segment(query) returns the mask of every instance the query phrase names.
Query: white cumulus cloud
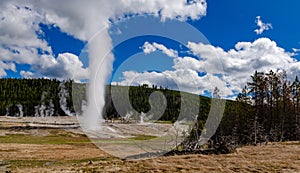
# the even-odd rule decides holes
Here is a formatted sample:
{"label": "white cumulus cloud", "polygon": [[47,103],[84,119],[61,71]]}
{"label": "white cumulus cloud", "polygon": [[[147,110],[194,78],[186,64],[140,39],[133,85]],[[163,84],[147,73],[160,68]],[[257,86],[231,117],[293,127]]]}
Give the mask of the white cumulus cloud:
{"label": "white cumulus cloud", "polygon": [[52,77],[50,78],[66,79],[70,78],[74,79],[78,81],[82,79],[87,79],[89,74],[89,73],[87,68],[83,68],[83,64],[82,63],[76,55],[69,53],[62,53],[64,54],[59,54],[57,58],[52,57],[54,56],[48,55],[42,55],[39,59],[39,61],[35,63],[32,67],[36,72],[43,76]]}
{"label": "white cumulus cloud", "polygon": [[[178,89],[177,87],[181,85],[181,90],[198,94],[202,94],[206,91],[212,91],[216,85],[221,90],[220,95],[229,98],[233,98],[234,94],[241,91],[244,86],[250,81],[250,76],[256,71],[267,72],[271,70],[275,71],[279,71],[283,69],[287,71],[288,77],[292,80],[298,74],[300,74],[300,62],[293,58],[295,54],[286,51],[277,45],[275,41],[273,41],[268,38],[260,38],[252,42],[238,42],[233,49],[226,51],[219,47],[208,44],[189,42],[187,45],[193,55],[198,57],[198,59],[190,57],[178,57],[169,56],[168,52],[172,50],[163,45],[156,46],[147,42],[144,45],[144,52],[150,53],[156,51],[161,51],[165,54],[173,59],[173,70],[169,70],[161,72],[146,72],[140,73],[132,71],[125,71],[123,75],[125,79],[117,84],[122,85],[139,85],[143,84],[163,86],[168,86],[169,88]],[[205,74],[200,76],[199,73]]]}
{"label": "white cumulus cloud", "polygon": [[[207,69],[211,69],[212,73],[224,73],[224,80],[229,82],[232,87],[240,91],[241,89],[250,79],[249,77],[256,71],[267,72],[272,69],[273,71],[277,71],[281,69],[286,70],[291,80],[300,72],[299,62],[293,57],[295,54],[286,51],[282,48],[277,45],[275,41],[273,41],[268,38],[260,38],[252,42],[240,42],[236,44],[234,49],[230,49],[229,51],[225,51],[219,47],[215,47],[211,45],[207,45],[200,43],[189,43],[188,46],[194,54],[200,57],[206,59],[202,62]],[[218,57],[224,68],[220,70],[218,67],[220,63],[215,59],[216,55]]]}

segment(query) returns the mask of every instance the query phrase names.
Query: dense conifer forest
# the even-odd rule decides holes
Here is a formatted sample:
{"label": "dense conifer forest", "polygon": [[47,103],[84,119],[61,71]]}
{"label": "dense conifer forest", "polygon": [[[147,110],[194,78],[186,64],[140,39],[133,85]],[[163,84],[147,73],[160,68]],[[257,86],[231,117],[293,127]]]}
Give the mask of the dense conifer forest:
{"label": "dense conifer forest", "polygon": [[[0,79],[0,115],[19,116],[55,116],[59,115],[64,116],[66,114],[61,107],[61,104],[66,104],[65,106],[72,110],[72,98],[70,93],[72,86],[72,81],[65,81],[61,82],[57,80],[53,79],[52,80],[48,79]],[[67,100],[62,100],[64,96]]]}

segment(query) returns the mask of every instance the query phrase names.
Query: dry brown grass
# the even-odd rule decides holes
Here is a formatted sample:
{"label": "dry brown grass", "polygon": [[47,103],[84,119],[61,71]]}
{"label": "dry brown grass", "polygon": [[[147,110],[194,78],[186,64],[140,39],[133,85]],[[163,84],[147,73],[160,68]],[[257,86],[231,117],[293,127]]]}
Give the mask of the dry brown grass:
{"label": "dry brown grass", "polygon": [[[7,162],[19,160],[20,163],[16,163],[15,167],[12,171],[21,172],[90,172],[94,171],[105,172],[188,172],[300,172],[300,145],[298,141],[291,143],[276,143],[265,146],[251,146],[240,148],[236,153],[225,155],[194,155],[174,156],[154,158],[153,159],[124,161],[117,158],[113,158],[107,155],[93,145],[79,146],[74,147],[63,145],[50,145],[18,144],[1,144],[0,155],[5,157]],[[37,160],[44,160],[41,165],[33,162]],[[95,159],[88,159],[90,158],[97,158]]]}
{"label": "dry brown grass", "polygon": [[[88,172],[300,172],[300,142],[272,143],[267,145],[257,146],[248,146],[237,149],[237,152],[225,155],[188,155],[161,157],[142,160],[123,160],[110,156],[99,149],[93,144],[82,139],[84,136],[75,134],[61,130],[54,130],[52,129],[40,136],[33,135],[28,131],[24,134],[15,135],[12,130],[6,131],[1,130],[6,136],[12,134],[15,139],[8,139],[0,136],[0,172],[10,170],[13,172]],[[41,143],[39,139],[42,141],[53,133],[58,134],[62,134],[55,138],[55,144],[47,140]],[[65,140],[78,141],[84,142],[74,143],[69,143]],[[31,142],[25,141],[21,144],[20,139],[25,140],[32,140]]]}

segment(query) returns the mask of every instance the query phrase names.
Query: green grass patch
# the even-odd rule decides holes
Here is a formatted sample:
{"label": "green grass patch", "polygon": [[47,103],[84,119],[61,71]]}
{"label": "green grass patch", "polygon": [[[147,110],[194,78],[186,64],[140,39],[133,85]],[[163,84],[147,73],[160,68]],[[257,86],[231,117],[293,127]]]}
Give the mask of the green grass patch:
{"label": "green grass patch", "polygon": [[154,123],[163,124],[173,124],[172,121],[157,121]]}
{"label": "green grass patch", "polygon": [[112,145],[117,144],[135,144],[135,141],[138,141],[149,140],[157,138],[156,136],[146,135],[138,135],[133,137],[127,138],[110,139],[92,139],[92,141],[96,144],[102,144],[107,145],[114,144]]}
{"label": "green grass patch", "polygon": [[156,138],[156,136],[146,135],[140,135],[136,136],[128,139],[131,140],[148,140]]}
{"label": "green grass patch", "polygon": [[10,135],[0,136],[0,139],[1,143],[10,143],[29,144],[73,144],[90,143],[90,140],[87,138],[82,136],[74,137],[69,136],[65,135],[59,135],[39,136],[35,136],[20,134],[8,134]]}

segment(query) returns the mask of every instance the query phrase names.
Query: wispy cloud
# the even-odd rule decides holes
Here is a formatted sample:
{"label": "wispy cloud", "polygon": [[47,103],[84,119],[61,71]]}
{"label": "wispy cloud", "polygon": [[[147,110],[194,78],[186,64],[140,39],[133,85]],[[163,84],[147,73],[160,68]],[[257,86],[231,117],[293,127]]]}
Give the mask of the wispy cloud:
{"label": "wispy cloud", "polygon": [[265,23],[261,20],[261,16],[257,16],[255,21],[257,25],[259,28],[254,30],[254,33],[255,31],[257,35],[262,34],[263,32],[273,28],[271,23]]}
{"label": "wispy cloud", "polygon": [[294,48],[292,48],[293,52],[300,52],[300,49]]}
{"label": "wispy cloud", "polygon": [[145,42],[142,48],[144,53],[147,54],[154,52],[158,50],[161,51],[168,56],[173,58],[177,58],[178,57],[178,53],[177,51],[172,49],[168,49],[168,48],[161,44],[155,43],[155,42],[151,44],[152,43],[146,42]]}

